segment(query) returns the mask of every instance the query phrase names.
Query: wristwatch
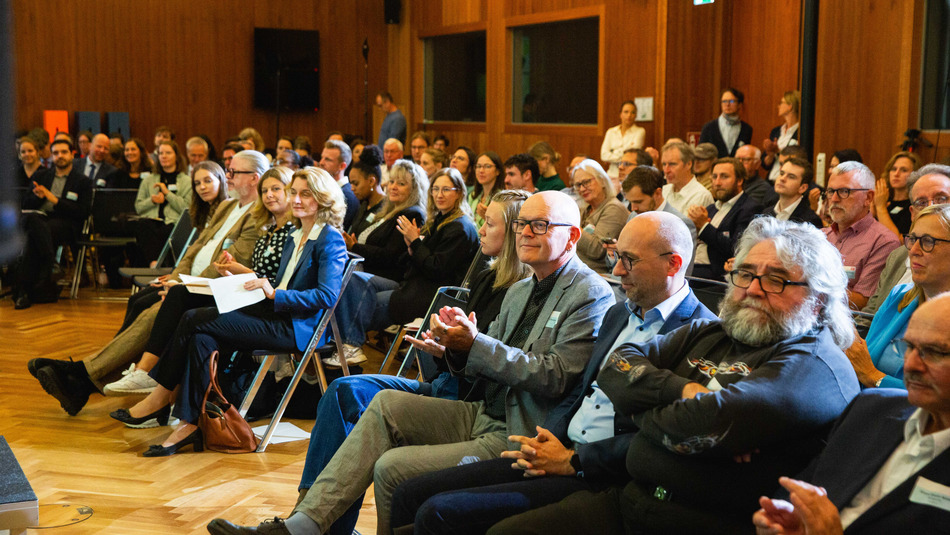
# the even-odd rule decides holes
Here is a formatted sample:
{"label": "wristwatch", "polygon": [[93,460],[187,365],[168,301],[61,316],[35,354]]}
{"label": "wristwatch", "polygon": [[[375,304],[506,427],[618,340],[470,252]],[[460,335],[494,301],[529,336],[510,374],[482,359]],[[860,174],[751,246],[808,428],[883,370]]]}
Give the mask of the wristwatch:
{"label": "wristwatch", "polygon": [[572,456],[570,460],[570,464],[575,471],[575,476],[579,478],[584,478],[584,472],[582,468],[579,456],[575,451]]}

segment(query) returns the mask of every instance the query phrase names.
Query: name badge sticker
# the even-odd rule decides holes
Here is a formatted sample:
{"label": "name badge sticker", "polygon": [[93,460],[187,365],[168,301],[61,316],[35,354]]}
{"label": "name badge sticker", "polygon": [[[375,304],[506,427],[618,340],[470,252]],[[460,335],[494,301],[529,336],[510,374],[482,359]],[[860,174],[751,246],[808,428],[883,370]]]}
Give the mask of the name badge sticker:
{"label": "name badge sticker", "polygon": [[178,190],[177,184],[169,184],[167,187],[170,192],[177,192]]}
{"label": "name badge sticker", "polygon": [[74,201],[78,201],[78,194],[75,192],[67,192],[66,197],[69,200]]}
{"label": "name badge sticker", "polygon": [[856,267],[854,266],[844,266],[844,269],[846,273],[848,280],[852,280],[855,278],[856,274]]}
{"label": "name badge sticker", "polygon": [[545,328],[552,328],[556,326],[558,320],[560,315],[560,311],[553,311],[551,315],[545,324]]}
{"label": "name badge sticker", "polygon": [[909,498],[911,502],[934,507],[950,512],[950,487],[935,482],[919,476]]}

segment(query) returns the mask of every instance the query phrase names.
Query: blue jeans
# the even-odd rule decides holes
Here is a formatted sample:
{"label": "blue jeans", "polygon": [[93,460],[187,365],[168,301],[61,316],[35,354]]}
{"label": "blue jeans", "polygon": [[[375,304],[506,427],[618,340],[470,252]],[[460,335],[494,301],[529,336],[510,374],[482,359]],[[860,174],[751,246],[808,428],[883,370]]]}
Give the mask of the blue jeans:
{"label": "blue jeans", "polygon": [[[377,393],[383,390],[397,390],[427,395],[431,392],[437,395],[446,391],[433,391],[432,385],[409,379],[386,375],[371,374],[345,377],[334,380],[320,399],[317,409],[316,421],[312,431],[307,455],[299,489],[308,489],[339,448]],[[329,532],[331,534],[350,535],[355,527],[363,499],[361,496],[333,525]],[[453,393],[457,399],[457,387]]]}
{"label": "blue jeans", "polygon": [[342,294],[336,309],[336,316],[344,343],[359,347],[365,343],[367,331],[381,329],[387,327],[393,323],[389,313],[389,304],[392,293],[399,286],[398,282],[364,272],[354,272]]}

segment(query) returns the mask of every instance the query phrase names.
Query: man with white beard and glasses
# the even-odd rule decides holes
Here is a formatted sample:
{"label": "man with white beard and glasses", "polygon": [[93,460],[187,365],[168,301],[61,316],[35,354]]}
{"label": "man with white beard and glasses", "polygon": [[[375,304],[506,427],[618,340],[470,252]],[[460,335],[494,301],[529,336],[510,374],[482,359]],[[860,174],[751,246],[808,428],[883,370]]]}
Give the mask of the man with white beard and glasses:
{"label": "man with white beard and glasses", "polygon": [[[858,380],[842,350],[853,341],[853,324],[848,311],[845,275],[838,252],[814,226],[763,217],[752,221],[737,245],[736,268],[727,277],[731,284],[721,304],[720,322],[700,320],[646,343],[622,345],[614,351],[596,380],[619,412],[630,413],[639,429],[630,443],[626,463],[631,482],[601,491],[578,491],[558,503],[513,516],[493,526],[487,533],[744,533],[759,496],[773,493],[778,476],[799,471],[822,449],[822,439],[835,419],[859,392]],[[533,449],[521,447],[525,457],[516,463],[528,470]]]}

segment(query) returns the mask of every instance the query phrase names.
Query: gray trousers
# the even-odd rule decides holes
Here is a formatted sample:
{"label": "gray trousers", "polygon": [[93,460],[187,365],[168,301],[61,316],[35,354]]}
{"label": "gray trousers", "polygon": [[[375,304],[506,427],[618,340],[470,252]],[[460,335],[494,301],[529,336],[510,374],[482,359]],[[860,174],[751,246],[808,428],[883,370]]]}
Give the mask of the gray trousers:
{"label": "gray trousers", "polygon": [[83,362],[91,380],[98,387],[101,392],[105,385],[110,383],[118,371],[127,369],[130,363],[136,362],[142,357],[149,339],[150,331],[163,301],[159,301],[138,315],[132,324],[120,333],[99,351],[84,358]]}
{"label": "gray trousers", "polygon": [[506,424],[484,414],[484,404],[426,397],[406,392],[385,390],[376,395],[347,438],[295,509],[313,519],[324,533],[373,482],[377,511],[377,534],[391,533],[391,497],[396,486],[403,481],[418,475],[472,461],[495,458],[508,448]]}

